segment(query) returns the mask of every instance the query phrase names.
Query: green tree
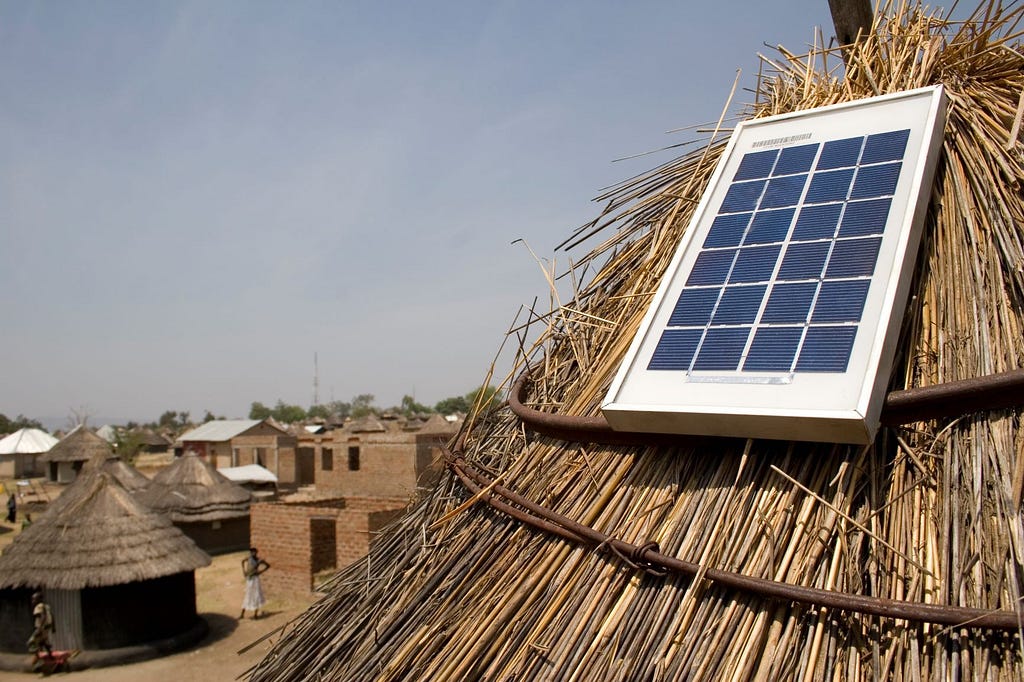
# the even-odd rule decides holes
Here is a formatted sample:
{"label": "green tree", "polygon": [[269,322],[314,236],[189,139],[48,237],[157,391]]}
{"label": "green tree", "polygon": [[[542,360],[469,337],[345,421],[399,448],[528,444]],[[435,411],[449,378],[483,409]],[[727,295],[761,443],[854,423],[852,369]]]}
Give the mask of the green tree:
{"label": "green tree", "polygon": [[482,410],[497,406],[503,399],[502,395],[497,387],[488,385],[486,386],[481,386],[468,393],[465,397],[471,408],[477,406]]}
{"label": "green tree", "polygon": [[465,396],[456,396],[444,399],[440,401],[435,405],[434,410],[440,414],[447,415],[458,413],[468,413],[470,406]]}
{"label": "green tree", "polygon": [[115,432],[115,439],[113,446],[116,453],[123,461],[129,464],[133,464],[143,444],[143,435],[140,430],[117,429]]}
{"label": "green tree", "polygon": [[312,405],[306,412],[308,418],[315,419],[327,419],[331,416],[329,408],[326,404],[319,404],[317,405]]}
{"label": "green tree", "polygon": [[157,427],[163,429],[168,429],[176,431],[183,429],[189,425],[189,411],[177,411],[169,410],[162,413],[157,423]]}
{"label": "green tree", "polygon": [[399,410],[404,416],[409,417],[418,414],[430,413],[434,410],[429,406],[418,403],[413,396],[409,395],[403,396]]}
{"label": "green tree", "polygon": [[10,419],[5,415],[0,412],[0,434],[6,434],[15,432],[23,428],[31,428],[44,429],[40,421],[27,418],[20,413],[15,419]]}
{"label": "green tree", "polygon": [[306,417],[306,411],[300,406],[287,404],[279,398],[271,414],[276,421],[287,424],[303,421]]}
{"label": "green tree", "polygon": [[261,420],[266,419],[272,415],[272,409],[259,402],[252,402],[249,414],[249,419]]}
{"label": "green tree", "polygon": [[216,420],[224,420],[225,418],[223,415],[219,416],[214,415],[209,409],[207,409],[201,422],[205,424],[205,423]]}
{"label": "green tree", "polygon": [[361,418],[375,413],[376,409],[374,406],[375,396],[371,394],[361,394],[356,396],[352,399],[350,415],[354,418]]}

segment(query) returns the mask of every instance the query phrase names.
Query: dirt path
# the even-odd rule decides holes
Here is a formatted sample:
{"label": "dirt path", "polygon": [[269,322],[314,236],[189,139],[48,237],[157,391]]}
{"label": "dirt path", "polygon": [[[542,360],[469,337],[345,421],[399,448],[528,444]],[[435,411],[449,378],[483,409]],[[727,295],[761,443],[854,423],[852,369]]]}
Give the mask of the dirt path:
{"label": "dirt path", "polygon": [[[233,680],[259,661],[278,638],[276,634],[241,654],[237,653],[263,636],[283,626],[311,603],[311,599],[286,600],[269,593],[266,615],[255,621],[250,617],[237,621],[244,590],[240,565],[246,551],[215,557],[211,566],[196,571],[197,607],[210,626],[210,633],[198,646],[177,654],[136,664],[98,669],[72,671],[71,675],[57,674],[50,679],[65,679],[76,682],[200,682]],[[39,680],[38,675],[0,672],[0,680]]]}

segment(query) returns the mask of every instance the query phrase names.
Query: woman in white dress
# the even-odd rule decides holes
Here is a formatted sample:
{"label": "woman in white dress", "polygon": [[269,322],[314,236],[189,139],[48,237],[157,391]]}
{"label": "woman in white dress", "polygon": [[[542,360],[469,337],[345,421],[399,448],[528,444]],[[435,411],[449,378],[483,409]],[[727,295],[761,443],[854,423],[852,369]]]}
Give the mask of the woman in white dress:
{"label": "woman in white dress", "polygon": [[266,602],[261,586],[260,575],[270,568],[270,564],[258,556],[258,551],[256,547],[251,547],[249,556],[242,560],[242,570],[246,580],[246,585],[240,618],[244,618],[246,610],[252,610],[254,619],[259,618],[259,609],[263,607]]}

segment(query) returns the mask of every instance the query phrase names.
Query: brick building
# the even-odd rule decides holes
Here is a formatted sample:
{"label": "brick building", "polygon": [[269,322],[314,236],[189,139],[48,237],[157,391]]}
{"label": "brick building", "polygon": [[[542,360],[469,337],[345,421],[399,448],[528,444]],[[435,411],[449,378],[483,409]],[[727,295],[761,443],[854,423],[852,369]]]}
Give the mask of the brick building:
{"label": "brick building", "polygon": [[253,505],[251,513],[251,542],[274,568],[263,576],[268,589],[283,592],[310,592],[318,573],[343,567],[365,555],[373,534],[402,514],[414,495],[417,487],[431,484],[441,470],[441,445],[454,435],[459,425],[436,415],[427,420],[407,420],[383,417],[371,417],[351,421],[331,431],[314,433],[304,429],[298,431],[294,458],[297,482],[311,479],[316,489],[304,499]]}
{"label": "brick building", "polygon": [[175,446],[175,454],[180,456],[184,451],[193,451],[217,467],[233,467],[251,464],[258,464],[274,473],[282,484],[294,483],[296,479],[296,462],[295,457],[296,437],[267,419],[261,420],[216,420],[208,422],[180,436]]}
{"label": "brick building", "polygon": [[268,593],[307,593],[314,589],[314,579],[317,574],[339,568],[356,561],[367,553],[372,534],[398,518],[404,510],[407,501],[397,501],[391,498],[352,497],[310,501],[268,503],[253,505],[251,509],[251,542],[273,568],[261,577]]}
{"label": "brick building", "polygon": [[322,434],[298,435],[297,460],[312,462],[314,484],[317,491],[341,496],[371,496],[409,499],[418,486],[426,485],[440,470],[440,446],[454,435],[458,427],[458,422],[449,422],[441,415],[433,415],[427,420],[411,420],[372,416],[348,422],[344,426]]}

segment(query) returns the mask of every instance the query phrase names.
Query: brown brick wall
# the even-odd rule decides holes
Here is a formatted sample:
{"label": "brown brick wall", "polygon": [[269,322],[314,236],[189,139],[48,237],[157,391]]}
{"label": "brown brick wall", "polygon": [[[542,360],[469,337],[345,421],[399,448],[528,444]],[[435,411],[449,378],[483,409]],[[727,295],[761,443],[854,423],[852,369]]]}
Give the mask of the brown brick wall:
{"label": "brown brick wall", "polygon": [[273,568],[263,575],[263,584],[271,596],[274,592],[307,594],[311,590],[313,573],[330,565],[329,548],[331,542],[323,537],[334,521],[334,567],[341,568],[365,556],[374,533],[401,515],[406,502],[384,497],[353,497],[327,500],[315,503],[262,503],[253,505],[251,513],[251,541]]}

